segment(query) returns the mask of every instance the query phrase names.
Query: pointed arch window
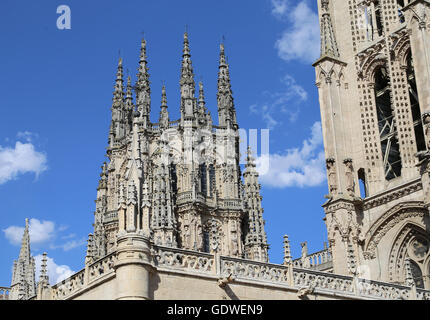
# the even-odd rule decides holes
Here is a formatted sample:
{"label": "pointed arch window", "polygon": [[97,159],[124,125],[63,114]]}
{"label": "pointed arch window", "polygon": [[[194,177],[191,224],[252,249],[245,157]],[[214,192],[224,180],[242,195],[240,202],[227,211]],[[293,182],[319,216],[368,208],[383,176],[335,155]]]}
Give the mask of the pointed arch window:
{"label": "pointed arch window", "polygon": [[407,55],[407,69],[406,69],[408,85],[409,97],[410,97],[411,109],[415,134],[417,149],[417,151],[422,151],[426,150],[425,140],[424,136],[423,127],[421,119],[421,114],[419,101],[416,83],[415,74],[411,52],[410,49]]}
{"label": "pointed arch window", "polygon": [[387,69],[385,65],[376,68],[374,79],[375,77],[374,89],[375,99],[380,137],[380,140],[383,158],[383,162],[386,181],[400,176],[402,167],[397,134],[397,129],[395,124],[393,111],[391,101],[391,90],[390,81]]}

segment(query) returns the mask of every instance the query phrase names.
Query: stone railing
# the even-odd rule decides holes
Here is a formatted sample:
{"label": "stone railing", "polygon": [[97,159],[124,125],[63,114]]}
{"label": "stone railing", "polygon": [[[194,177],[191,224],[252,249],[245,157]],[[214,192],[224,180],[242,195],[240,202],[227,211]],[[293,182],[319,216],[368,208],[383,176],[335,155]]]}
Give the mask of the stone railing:
{"label": "stone railing", "polygon": [[101,279],[106,276],[114,273],[113,267],[115,260],[115,255],[116,254],[112,253],[103,258],[96,261],[91,264],[85,268],[66,279],[58,283],[52,287],[52,295],[53,299],[65,299],[70,296],[76,293],[80,290],[87,287],[93,283]]}
{"label": "stone railing", "polygon": [[179,193],[177,197],[177,204],[184,203],[192,200],[192,192],[190,191],[186,191],[188,192]]}
{"label": "stone railing", "polygon": [[367,296],[390,300],[405,300],[410,299],[411,295],[411,288],[406,286],[375,281],[362,279],[357,278],[357,294],[361,296]]}
{"label": "stone railing", "polygon": [[288,283],[289,277],[289,268],[286,266],[247,260],[243,259],[221,256],[220,259],[220,274],[223,276],[228,276],[231,274],[238,279],[248,279],[256,281],[262,281],[274,283]]}
{"label": "stone railing", "polygon": [[[235,281],[247,281],[297,290],[299,294],[303,289],[304,292],[355,299],[402,300],[409,299],[430,300],[430,291],[389,283],[367,280],[349,276],[345,276],[303,268],[297,268],[292,265],[281,265],[223,256],[189,250],[160,246],[152,246],[153,266],[161,272],[177,272],[185,274],[192,274],[207,277],[215,277],[220,278],[232,275]],[[71,297],[82,289],[88,287],[114,275],[115,254],[110,254],[104,258],[96,261],[67,279],[53,286],[53,299],[66,299]]]}
{"label": "stone railing", "polygon": [[329,273],[317,271],[306,269],[294,268],[293,273],[294,281],[294,285],[299,288],[306,288],[321,289],[331,291],[339,292],[346,294],[353,294],[354,292],[353,278],[346,276],[336,275]]}
{"label": "stone railing", "polygon": [[241,200],[233,199],[221,199],[217,201],[222,208],[239,209],[237,210],[243,209],[242,201]]}
{"label": "stone railing", "polygon": [[117,211],[108,211],[110,212],[106,212],[103,217],[103,222],[106,223],[111,222],[117,220]]}
{"label": "stone railing", "polygon": [[175,120],[177,121],[170,121],[169,123],[169,127],[175,127],[179,126],[180,122],[180,120]]}
{"label": "stone railing", "polygon": [[0,300],[8,300],[9,296],[10,288],[8,287],[0,287]]}
{"label": "stone railing", "polygon": [[420,300],[430,300],[430,291],[425,290],[421,289],[417,289],[416,292],[417,290],[417,299]]}
{"label": "stone railing", "polygon": [[194,251],[175,248],[158,246],[154,246],[154,262],[157,267],[171,269],[196,273],[211,274],[215,274],[215,263],[214,256],[210,254]]}
{"label": "stone railing", "polygon": [[304,259],[304,264],[302,258],[295,259],[293,262],[294,267],[303,268],[307,268],[320,271],[327,271],[327,270],[332,268],[332,257],[328,249],[323,249],[323,250],[316,252],[306,256]]}

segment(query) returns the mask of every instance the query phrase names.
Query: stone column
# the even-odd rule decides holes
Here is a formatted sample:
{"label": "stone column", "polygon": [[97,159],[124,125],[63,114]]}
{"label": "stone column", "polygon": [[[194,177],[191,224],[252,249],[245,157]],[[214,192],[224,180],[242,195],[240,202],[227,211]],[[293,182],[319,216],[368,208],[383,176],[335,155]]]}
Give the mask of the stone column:
{"label": "stone column", "polygon": [[152,293],[150,290],[150,278],[151,270],[153,269],[149,238],[145,237],[142,231],[133,232],[118,234],[117,239],[117,260],[114,266],[116,274],[117,300],[147,300],[152,299]]}
{"label": "stone column", "polygon": [[404,10],[407,20],[408,27],[410,35],[410,39],[412,54],[414,58],[414,67],[418,93],[420,104],[421,114],[430,111],[430,89],[429,85],[430,81],[430,41],[429,26],[430,2],[427,0],[415,0],[405,7]]}

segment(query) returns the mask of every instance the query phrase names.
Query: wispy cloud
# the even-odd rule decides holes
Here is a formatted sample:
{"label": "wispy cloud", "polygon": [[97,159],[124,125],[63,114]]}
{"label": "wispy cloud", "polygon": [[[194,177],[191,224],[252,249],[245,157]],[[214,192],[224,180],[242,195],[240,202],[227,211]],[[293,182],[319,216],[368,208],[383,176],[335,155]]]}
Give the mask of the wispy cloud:
{"label": "wispy cloud", "polygon": [[4,147],[0,145],[0,184],[3,184],[11,180],[16,179],[19,175],[27,173],[34,173],[38,177],[43,171],[47,170],[47,157],[45,153],[36,150],[34,145],[31,142],[33,138],[38,135],[26,131],[17,133],[17,138],[25,141],[26,142],[17,141],[14,147]]}
{"label": "wispy cloud", "polygon": [[286,22],[288,26],[284,31],[279,39],[275,42],[275,47],[278,51],[279,57],[286,61],[297,60],[306,63],[312,63],[318,58],[320,51],[320,34],[318,16],[308,5],[308,0],[302,0],[295,6],[286,0],[272,0],[272,14],[276,17]]}
{"label": "wispy cloud", "polygon": [[[75,273],[69,266],[65,265],[57,265],[54,260],[54,259],[47,256],[47,265],[49,280],[50,284],[53,285],[69,277]],[[36,277],[36,281],[40,280],[39,279],[41,266],[41,262],[43,257],[44,256],[40,254],[33,257],[35,258],[36,270],[35,269]]]}
{"label": "wispy cloud", "polygon": [[257,159],[257,170],[261,173],[260,181],[263,185],[276,188],[295,187],[308,187],[317,186],[326,180],[325,163],[325,159],[324,152],[322,148],[323,142],[320,122],[315,122],[311,128],[310,138],[304,140],[301,148],[297,148],[287,149],[284,153],[278,154],[263,155]]}
{"label": "wispy cloud", "polygon": [[[62,250],[67,251],[83,245],[86,243],[86,238],[76,239],[76,234],[61,235],[65,228],[60,227],[58,229],[53,221],[43,221],[33,218],[29,220],[29,230],[31,245],[35,245],[40,248],[42,243],[42,245],[51,249],[64,249]],[[24,226],[10,226],[2,230],[7,240],[13,245],[20,246],[24,230]],[[60,239],[60,243],[56,243],[58,238]]]}
{"label": "wispy cloud", "polygon": [[287,74],[280,80],[284,85],[284,90],[275,93],[265,92],[264,94],[266,101],[263,103],[257,103],[250,106],[249,109],[251,113],[260,116],[265,123],[267,128],[271,130],[282,124],[282,119],[286,118],[289,122],[293,122],[296,120],[300,110],[299,106],[301,102],[307,100],[308,95],[306,91],[303,87],[296,83],[296,80],[292,76]]}
{"label": "wispy cloud", "polygon": [[[29,232],[32,245],[46,242],[53,239],[54,235],[55,228],[55,224],[51,221],[40,221],[37,219],[32,218],[29,222]],[[24,227],[20,226],[10,226],[3,230],[5,236],[11,244],[16,245],[20,245],[21,241],[24,231]]]}

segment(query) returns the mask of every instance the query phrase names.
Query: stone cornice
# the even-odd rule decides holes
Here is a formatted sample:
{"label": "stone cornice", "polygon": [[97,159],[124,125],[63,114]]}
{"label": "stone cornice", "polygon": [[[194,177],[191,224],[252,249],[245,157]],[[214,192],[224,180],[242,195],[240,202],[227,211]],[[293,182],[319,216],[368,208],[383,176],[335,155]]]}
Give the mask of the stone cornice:
{"label": "stone cornice", "polygon": [[422,184],[420,178],[413,180],[404,184],[385,191],[381,193],[374,195],[364,199],[363,205],[363,209],[366,210],[385,204],[403,197],[422,189]]}

